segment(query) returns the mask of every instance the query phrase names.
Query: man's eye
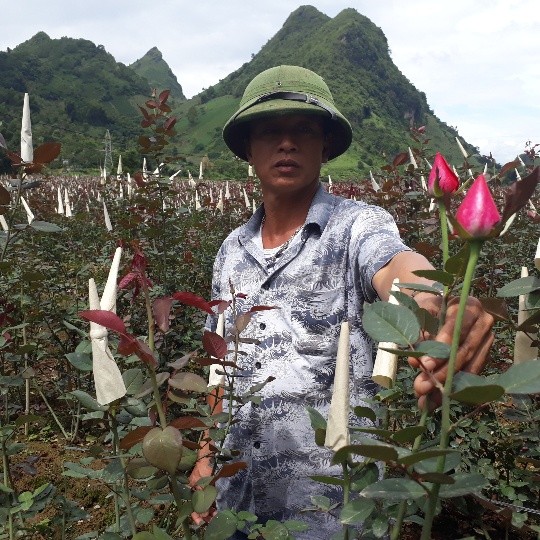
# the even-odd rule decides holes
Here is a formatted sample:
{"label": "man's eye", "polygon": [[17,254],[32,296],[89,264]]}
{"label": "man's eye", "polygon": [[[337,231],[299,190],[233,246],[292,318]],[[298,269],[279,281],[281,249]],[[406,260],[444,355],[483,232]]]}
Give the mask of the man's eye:
{"label": "man's eye", "polygon": [[268,137],[275,136],[278,132],[277,128],[271,127],[261,129],[258,133],[258,136],[263,137]]}
{"label": "man's eye", "polygon": [[306,125],[304,126],[300,126],[297,131],[300,135],[314,135],[315,133],[315,128],[311,127],[313,126]]}

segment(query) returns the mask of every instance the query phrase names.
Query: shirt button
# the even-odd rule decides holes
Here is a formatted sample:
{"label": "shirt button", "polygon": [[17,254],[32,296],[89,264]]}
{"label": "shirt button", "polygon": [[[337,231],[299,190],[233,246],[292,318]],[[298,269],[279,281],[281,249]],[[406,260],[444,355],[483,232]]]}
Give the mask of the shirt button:
{"label": "shirt button", "polygon": [[256,362],[255,365],[256,368],[259,369],[261,368],[261,364],[260,362]]}
{"label": "shirt button", "polygon": [[266,328],[266,324],[264,323],[260,323],[259,327],[260,327],[261,330],[264,330]]}
{"label": "shirt button", "polygon": [[255,441],[253,445],[255,447],[253,448],[259,449],[261,445],[262,444],[258,441]]}

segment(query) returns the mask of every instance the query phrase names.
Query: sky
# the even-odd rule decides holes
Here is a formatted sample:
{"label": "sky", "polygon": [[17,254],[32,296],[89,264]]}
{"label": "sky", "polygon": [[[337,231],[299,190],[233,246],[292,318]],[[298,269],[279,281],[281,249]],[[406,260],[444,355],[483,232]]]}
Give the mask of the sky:
{"label": "sky", "polygon": [[[345,8],[353,8],[379,26],[386,36],[394,63],[416,88],[426,94],[430,107],[441,120],[458,129],[460,135],[486,155],[490,153],[500,162],[510,161],[525,148],[525,142],[540,143],[540,73],[538,54],[540,47],[540,10],[535,0],[312,0],[308,3],[332,18]],[[16,2],[2,0],[1,13],[0,51],[15,47],[42,30],[52,38],[69,37],[87,39],[102,46],[120,62],[130,65],[154,46],[158,48],[181,84],[185,95],[189,97],[214,84],[252,58],[280,29],[291,12],[303,4],[287,0],[197,0],[161,0],[155,3],[144,0],[23,0]]]}

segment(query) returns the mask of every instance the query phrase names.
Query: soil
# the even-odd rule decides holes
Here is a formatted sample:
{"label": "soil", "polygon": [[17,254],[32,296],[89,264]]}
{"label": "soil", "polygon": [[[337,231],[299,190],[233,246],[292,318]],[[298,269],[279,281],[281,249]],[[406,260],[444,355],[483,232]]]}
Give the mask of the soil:
{"label": "soil", "polygon": [[[93,481],[62,476],[63,463],[69,461],[78,462],[80,458],[85,456],[84,446],[79,449],[67,446],[62,438],[54,437],[47,441],[29,441],[25,450],[11,458],[13,480],[18,493],[28,490],[33,490],[45,483],[50,482],[69,499],[76,501],[88,514],[90,518],[68,525],[66,540],[70,540],[90,531],[103,530],[114,521],[111,500],[106,498],[109,493],[108,488]],[[470,498],[462,508],[450,503],[445,504],[435,523],[432,536],[432,540],[453,540],[467,538],[484,538],[494,540],[532,540],[538,538],[538,534],[525,527],[519,530],[510,525],[510,511],[504,510],[497,513],[482,507],[478,501]],[[30,530],[25,537],[32,540],[60,540],[60,533],[38,526],[54,514],[55,509],[47,508],[28,524]],[[402,533],[401,540],[417,540],[420,536],[420,527],[414,524],[407,523]],[[104,464],[97,459],[93,464],[97,469]]]}

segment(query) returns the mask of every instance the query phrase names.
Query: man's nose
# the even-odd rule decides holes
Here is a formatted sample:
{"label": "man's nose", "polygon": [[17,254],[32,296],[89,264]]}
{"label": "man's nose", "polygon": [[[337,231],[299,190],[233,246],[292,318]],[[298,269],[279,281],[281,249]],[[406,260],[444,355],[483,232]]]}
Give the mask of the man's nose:
{"label": "man's nose", "polygon": [[297,149],[297,143],[294,131],[290,130],[281,130],[280,133],[279,146],[281,151],[291,151]]}

